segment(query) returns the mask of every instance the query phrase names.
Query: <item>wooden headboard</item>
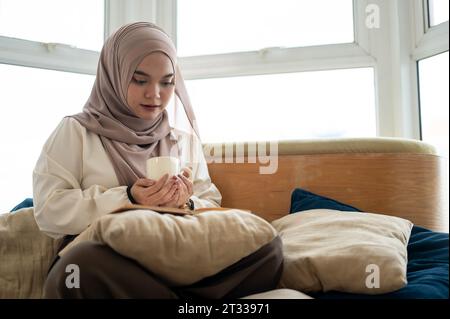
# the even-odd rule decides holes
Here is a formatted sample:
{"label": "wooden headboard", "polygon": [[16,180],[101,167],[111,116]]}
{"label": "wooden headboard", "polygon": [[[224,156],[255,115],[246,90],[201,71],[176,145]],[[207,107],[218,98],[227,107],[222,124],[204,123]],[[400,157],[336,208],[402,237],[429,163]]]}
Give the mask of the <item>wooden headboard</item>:
{"label": "wooden headboard", "polygon": [[[448,207],[446,186],[444,182],[445,161],[420,143],[410,149],[399,148],[395,153],[396,142],[404,142],[404,140],[389,139],[390,147],[380,148],[375,152],[364,152],[360,153],[349,140],[339,140],[339,152],[333,153],[334,146],[330,146],[329,155],[326,147],[316,154],[308,154],[304,147],[298,147],[301,142],[291,142],[279,148],[278,168],[274,174],[260,174],[261,163],[248,163],[247,151],[244,157],[231,163],[208,163],[209,171],[212,180],[223,194],[222,206],[248,209],[269,221],[280,218],[289,212],[291,192],[297,187],[347,203],[364,211],[396,216],[411,220],[414,224],[434,230],[448,232]],[[369,143],[384,143],[382,138],[365,140]],[[348,143],[352,145],[347,152],[341,143]],[[313,147],[309,153],[317,152],[317,148]],[[298,148],[294,151],[292,145]],[[357,142],[363,142],[362,138]]]}

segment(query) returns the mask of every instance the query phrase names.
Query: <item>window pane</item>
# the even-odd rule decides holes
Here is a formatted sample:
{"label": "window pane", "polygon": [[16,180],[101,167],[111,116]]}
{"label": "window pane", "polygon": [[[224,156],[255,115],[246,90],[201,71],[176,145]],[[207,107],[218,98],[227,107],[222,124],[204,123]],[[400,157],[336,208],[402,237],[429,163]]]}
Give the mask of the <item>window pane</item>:
{"label": "window pane", "polygon": [[441,155],[449,157],[449,91],[448,87],[449,83],[449,73],[448,69],[449,55],[448,52],[419,61],[420,100],[421,110],[422,139],[435,145],[438,149]]}
{"label": "window pane", "polygon": [[345,137],[376,136],[376,126],[373,69],[369,68],[353,69],[239,77],[214,79],[190,80],[187,84],[199,124],[200,133],[204,142],[220,142],[295,139],[327,137]]}
{"label": "window pane", "polygon": [[429,16],[429,24],[430,26],[434,26],[449,20],[449,0],[428,0]]}
{"label": "window pane", "polygon": [[32,197],[32,172],[44,143],[48,137],[64,116],[80,112],[90,93],[94,80],[94,76],[6,65],[0,64],[0,83],[2,83],[2,92],[1,96],[2,114],[0,121],[0,156],[1,160],[0,171],[0,213],[4,213],[12,208],[26,197]]}
{"label": "window pane", "polygon": [[23,0],[0,0],[0,35],[5,36],[47,43],[62,43],[85,49],[100,51],[103,42],[104,26],[104,0],[68,0],[64,1],[56,0],[41,0],[37,1]]}
{"label": "window pane", "polygon": [[353,13],[352,0],[317,0],[313,1],[283,0],[276,1],[270,0],[224,0],[220,1],[200,0],[177,0],[177,22],[178,28],[177,32],[178,52],[180,56],[186,56],[257,50],[267,47],[281,46],[288,47],[308,46],[324,44],[353,42],[354,38],[353,29]]}
{"label": "window pane", "polygon": [[446,184],[448,195],[449,167],[449,81],[449,53],[448,52],[441,54],[419,61],[420,104],[422,140],[435,146],[441,156],[445,157],[447,161],[446,168],[447,169],[446,176],[447,181]]}

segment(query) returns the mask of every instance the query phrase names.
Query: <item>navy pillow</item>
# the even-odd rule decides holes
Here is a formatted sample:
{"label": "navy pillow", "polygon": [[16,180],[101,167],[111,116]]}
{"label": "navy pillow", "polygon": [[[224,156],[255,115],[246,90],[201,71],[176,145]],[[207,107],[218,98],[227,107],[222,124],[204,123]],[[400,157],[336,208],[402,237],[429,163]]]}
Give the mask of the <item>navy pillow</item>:
{"label": "navy pillow", "polygon": [[22,208],[33,207],[33,199],[31,198],[26,198],[26,199],[21,202],[21,203],[14,207],[11,211],[12,212],[16,211]]}
{"label": "navy pillow", "polygon": [[344,211],[348,211],[361,212],[359,209],[343,203],[337,201],[327,197],[316,194],[310,192],[300,188],[296,188],[293,192],[291,198],[291,204],[290,213],[313,209],[328,209]]}

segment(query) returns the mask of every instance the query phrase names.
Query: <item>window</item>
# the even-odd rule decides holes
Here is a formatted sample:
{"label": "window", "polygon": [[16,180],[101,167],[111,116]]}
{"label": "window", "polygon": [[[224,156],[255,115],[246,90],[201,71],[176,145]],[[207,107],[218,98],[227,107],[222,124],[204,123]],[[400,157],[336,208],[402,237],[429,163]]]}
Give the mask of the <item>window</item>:
{"label": "window", "polygon": [[0,35],[10,37],[48,43],[61,43],[85,49],[99,51],[103,43],[104,31],[104,0],[72,0],[68,1],[50,0],[31,1],[27,0],[0,0]]}
{"label": "window", "polygon": [[[449,53],[447,52],[419,61],[420,106],[421,120],[421,130],[422,140],[435,146],[439,154],[446,159],[446,173],[444,176],[447,201],[448,203],[449,177],[449,84]],[[448,225],[448,210],[445,216]]]}
{"label": "window", "polygon": [[373,68],[368,68],[279,74],[194,80],[187,81],[188,90],[196,113],[203,142],[218,142],[271,140],[330,137],[376,136],[376,124]]}
{"label": "window", "polygon": [[428,9],[429,27],[431,27],[442,23],[449,20],[449,0],[428,0]]}
{"label": "window", "polygon": [[8,211],[25,198],[32,197],[32,172],[41,151],[43,145],[48,137],[64,116],[79,113],[82,109],[90,93],[94,80],[94,76],[23,67],[0,64],[0,83],[2,83],[2,94],[1,98],[3,109],[0,121],[1,132],[0,137],[0,155],[2,159],[0,169],[0,190],[1,194],[0,213]]}
{"label": "window", "polygon": [[354,41],[353,26],[353,8],[351,0],[319,0],[313,1],[281,0],[277,1],[269,0],[231,0],[221,1],[199,0],[177,0],[177,38],[178,52],[180,56],[187,56],[258,50],[267,47],[295,47],[337,43],[348,43]]}
{"label": "window", "polygon": [[[2,164],[0,168],[0,190],[3,199],[0,203],[0,212],[8,211],[25,198],[32,196],[32,172],[45,141],[64,116],[77,113],[81,111],[92,89],[94,76],[70,72],[95,74],[99,49],[103,45],[104,29],[104,17],[105,5],[104,0],[68,0],[64,1],[52,0],[33,1],[23,0],[0,0],[0,82],[2,86],[1,102],[4,107],[0,123],[0,136]],[[54,47],[50,50],[42,50],[42,43],[60,43],[64,45]]]}
{"label": "window", "polygon": [[[203,142],[217,142],[259,140],[277,140],[325,137],[376,136],[377,132],[373,63],[367,53],[355,44],[353,0],[336,1],[330,0],[307,1],[289,0],[272,1],[266,0],[236,0],[218,1],[196,0],[178,0],[176,31],[177,47],[183,69],[187,71],[188,87],[198,119]],[[274,47],[278,48],[274,50],[261,50]],[[226,56],[222,53],[235,53]]]}
{"label": "window", "polygon": [[421,116],[421,134],[424,141],[436,146],[441,156],[449,157],[449,73],[448,69],[449,61],[449,53],[447,52],[419,61],[420,104]]}

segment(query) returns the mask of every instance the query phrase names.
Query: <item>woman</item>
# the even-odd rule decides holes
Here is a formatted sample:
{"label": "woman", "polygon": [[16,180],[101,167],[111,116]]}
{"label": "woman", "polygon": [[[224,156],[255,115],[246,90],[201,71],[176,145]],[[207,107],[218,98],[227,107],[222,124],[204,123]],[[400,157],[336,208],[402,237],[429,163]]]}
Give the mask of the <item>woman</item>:
{"label": "woman", "polygon": [[[65,237],[60,249],[96,219],[132,202],[137,204],[181,207],[187,204],[197,207],[220,207],[221,195],[211,182],[195,124],[195,119],[177,62],[175,47],[164,31],[151,23],[139,22],[123,26],[107,39],[101,52],[96,79],[90,96],[82,113],[64,118],[45,144],[33,174],[33,186],[36,222],[42,231],[55,238]],[[274,288],[278,281],[282,267],[281,244],[278,239],[217,274],[188,287],[170,287],[134,261],[115,252],[108,246],[93,242],[87,242],[77,245],[60,259],[57,255],[49,271],[44,290],[46,298],[157,298],[204,297],[212,298],[237,297]],[[191,166],[192,182],[182,174],[170,178],[166,175],[156,181],[145,178],[145,163],[148,158],[166,155],[179,157],[183,166]],[[79,288],[70,288],[66,286],[67,268],[71,264],[77,265],[81,271]],[[171,99],[178,97],[185,111],[180,113],[178,102],[170,114],[167,108]],[[184,114],[184,128],[179,127]]]}

